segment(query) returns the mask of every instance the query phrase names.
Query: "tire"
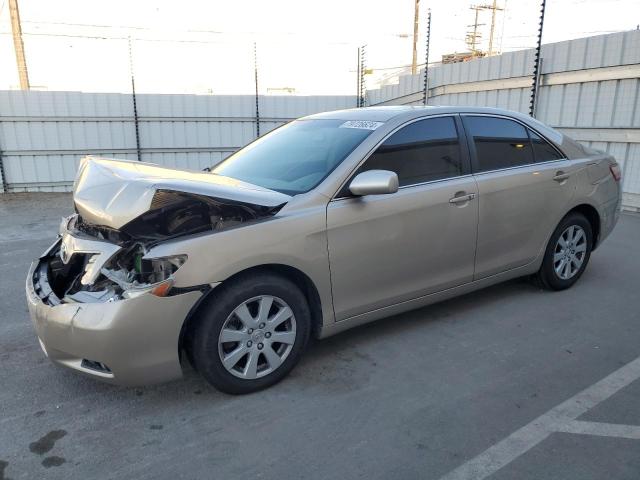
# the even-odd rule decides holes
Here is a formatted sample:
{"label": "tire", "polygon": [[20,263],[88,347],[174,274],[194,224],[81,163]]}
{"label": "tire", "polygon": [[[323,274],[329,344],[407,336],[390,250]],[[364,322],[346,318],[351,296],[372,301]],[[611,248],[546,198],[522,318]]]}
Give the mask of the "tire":
{"label": "tire", "polygon": [[[192,332],[190,332],[188,349],[196,370],[217,389],[230,394],[246,394],[266,388],[282,380],[298,362],[309,340],[311,328],[311,314],[305,296],[293,282],[279,275],[261,272],[242,276],[222,285],[203,304],[195,315]],[[267,314],[261,314],[261,310],[266,310]]]}
{"label": "tire", "polygon": [[[589,261],[593,243],[593,234],[591,225],[584,215],[577,212],[573,212],[564,217],[558,225],[552,235],[546,248],[542,265],[534,278],[535,282],[542,288],[549,290],[563,290],[572,286],[582,275]],[[561,235],[565,245],[563,246],[560,241]],[[583,234],[584,240],[580,235],[580,230]],[[579,266],[575,263],[579,261]]]}

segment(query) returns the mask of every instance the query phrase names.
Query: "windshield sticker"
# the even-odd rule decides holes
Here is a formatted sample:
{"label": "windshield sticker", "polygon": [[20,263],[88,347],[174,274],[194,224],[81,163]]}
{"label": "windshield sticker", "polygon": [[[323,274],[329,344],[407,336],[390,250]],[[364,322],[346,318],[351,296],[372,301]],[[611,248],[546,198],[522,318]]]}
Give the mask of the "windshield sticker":
{"label": "windshield sticker", "polygon": [[381,122],[371,121],[362,120],[360,121],[347,121],[339,126],[339,128],[354,128],[361,129],[374,130],[381,126],[385,122]]}

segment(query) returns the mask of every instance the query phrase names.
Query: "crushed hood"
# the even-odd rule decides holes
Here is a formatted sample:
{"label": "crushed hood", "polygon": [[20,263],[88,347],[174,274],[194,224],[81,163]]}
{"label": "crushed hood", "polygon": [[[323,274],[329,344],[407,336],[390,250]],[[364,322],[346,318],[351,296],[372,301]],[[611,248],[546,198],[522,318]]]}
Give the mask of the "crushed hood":
{"label": "crushed hood", "polygon": [[150,210],[154,196],[158,190],[189,193],[243,204],[267,207],[276,207],[289,201],[291,197],[285,194],[226,177],[204,172],[171,169],[152,164],[133,161],[118,160],[87,156],[82,159],[74,185],[74,201],[77,211],[85,221],[97,225],[118,229]]}

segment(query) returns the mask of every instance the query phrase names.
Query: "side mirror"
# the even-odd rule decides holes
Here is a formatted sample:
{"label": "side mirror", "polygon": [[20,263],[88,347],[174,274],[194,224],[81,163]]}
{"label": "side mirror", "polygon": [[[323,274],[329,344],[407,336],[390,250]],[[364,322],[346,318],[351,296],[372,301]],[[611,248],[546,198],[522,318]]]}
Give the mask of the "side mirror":
{"label": "side mirror", "polygon": [[399,187],[399,183],[397,173],[385,170],[369,170],[356,175],[349,185],[349,191],[354,195],[359,196],[383,194],[389,194],[397,192]]}

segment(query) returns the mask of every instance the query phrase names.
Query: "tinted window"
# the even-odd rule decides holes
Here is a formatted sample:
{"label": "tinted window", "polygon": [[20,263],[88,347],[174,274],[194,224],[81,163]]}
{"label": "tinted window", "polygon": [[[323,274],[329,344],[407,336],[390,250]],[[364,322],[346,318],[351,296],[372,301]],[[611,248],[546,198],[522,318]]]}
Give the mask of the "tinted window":
{"label": "tinted window", "polygon": [[533,163],[533,152],[526,129],[519,123],[506,119],[483,116],[466,116],[465,125],[468,134],[475,144],[478,166],[478,171],[487,171],[529,164]]}
{"label": "tinted window", "polygon": [[371,129],[349,126],[345,120],[313,119],[295,121],[271,132],[233,154],[213,169],[212,173],[229,177],[291,195],[306,192],[318,185],[344,158],[371,133]]}
{"label": "tinted window", "polygon": [[563,158],[557,151],[554,147],[552,147],[549,143],[534,132],[529,130],[531,140],[533,147],[535,159],[536,162],[542,162],[556,160]]}
{"label": "tinted window", "polygon": [[454,119],[450,117],[441,117],[417,121],[401,129],[392,135],[374,152],[360,169],[359,172],[374,169],[389,170],[397,173],[400,186],[416,184],[460,175],[462,171],[459,141]]}

